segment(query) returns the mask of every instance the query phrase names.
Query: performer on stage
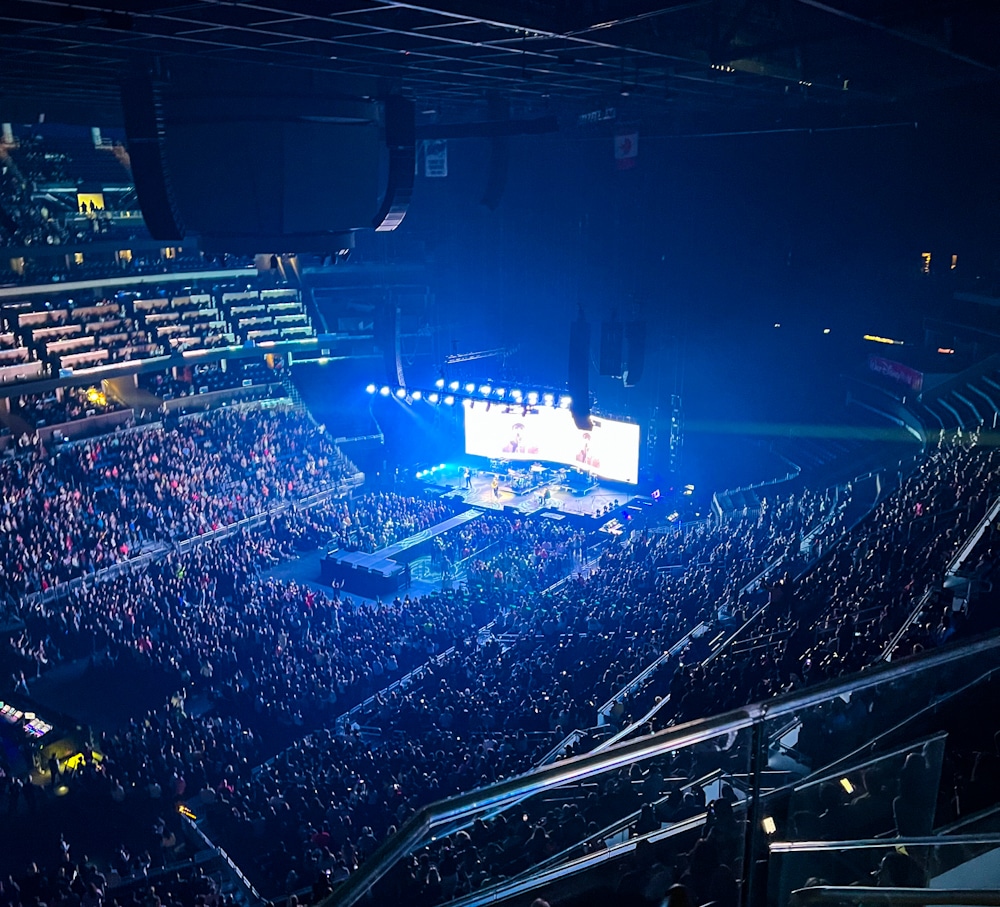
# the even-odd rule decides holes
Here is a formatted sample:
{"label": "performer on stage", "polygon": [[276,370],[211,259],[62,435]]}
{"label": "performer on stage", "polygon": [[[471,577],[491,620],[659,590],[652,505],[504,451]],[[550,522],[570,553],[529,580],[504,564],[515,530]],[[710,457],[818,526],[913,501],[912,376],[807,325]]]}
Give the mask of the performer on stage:
{"label": "performer on stage", "polygon": [[491,484],[492,493],[494,500],[499,500],[499,483],[498,479],[496,475],[494,475]]}
{"label": "performer on stage", "polygon": [[464,472],[465,490],[471,490],[472,486],[472,470],[468,467],[464,467]]}

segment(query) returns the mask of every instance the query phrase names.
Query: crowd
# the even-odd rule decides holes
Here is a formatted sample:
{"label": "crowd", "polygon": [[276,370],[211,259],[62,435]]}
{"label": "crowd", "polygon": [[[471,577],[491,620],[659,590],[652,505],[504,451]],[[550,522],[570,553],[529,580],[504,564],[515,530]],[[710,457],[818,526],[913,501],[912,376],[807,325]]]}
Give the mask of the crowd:
{"label": "crowd", "polygon": [[[975,527],[1000,489],[996,471],[998,456],[994,448],[979,445],[977,435],[939,446],[922,460],[917,468],[832,550],[781,595],[777,603],[765,611],[755,631],[755,643],[746,650],[716,659],[707,667],[685,667],[677,672],[671,684],[672,695],[680,698],[677,715],[688,718],[703,714],[706,708],[724,709],[860,669],[878,659],[924,593],[936,583],[939,589],[945,569],[968,533]],[[931,625],[963,621],[943,601]],[[952,625],[952,633],[938,635],[943,643],[959,629]]]}
{"label": "crowd", "polygon": [[123,561],[150,544],[191,538],[334,485],[354,472],[326,432],[301,411],[281,406],[224,409],[169,425],[126,432],[64,446],[51,454],[42,449],[0,463],[0,525],[4,533],[0,545],[0,594],[16,598]]}
{"label": "crowd", "polygon": [[97,414],[111,412],[122,408],[121,404],[96,389],[76,388],[64,388],[61,397],[54,393],[28,396],[22,395],[12,406],[12,410],[23,416],[30,425],[36,428],[47,425],[54,425]]}
{"label": "crowd", "polygon": [[[434,800],[522,773],[559,748],[571,730],[584,731],[573,752],[592,746],[598,709],[611,699],[613,727],[625,727],[642,715],[650,699],[615,699],[620,690],[699,624],[716,630],[739,625],[760,609],[754,645],[732,647],[711,660],[696,645],[664,662],[655,685],[663,702],[654,726],[710,714],[860,667],[877,656],[916,599],[933,583],[996,491],[994,452],[972,437],[936,449],[856,528],[844,526],[844,495],[785,495],[740,518],[639,532],[612,542],[589,569],[558,584],[580,561],[587,539],[558,521],[490,514],[441,535],[444,550],[469,560],[467,589],[369,604],[268,575],[267,568],[305,548],[333,542],[373,552],[446,520],[452,511],[437,500],[370,492],[273,517],[264,531],[174,551],[148,567],[74,589],[66,597],[37,604],[10,648],[16,676],[25,688],[54,661],[90,657],[94,670],[114,672],[124,660],[169,675],[178,691],[169,708],[100,741],[104,762],[83,767],[80,782],[110,797],[194,798],[211,833],[269,894],[347,877],[415,810]],[[18,522],[39,499],[72,528],[99,514],[127,547],[100,565],[122,558],[139,539],[184,539],[326,485],[343,466],[325,434],[293,409],[234,410],[78,446],[9,481],[7,541],[27,539]],[[571,801],[523,804],[437,840],[395,871],[385,885],[417,886],[428,905],[487,885],[568,847],[600,847],[598,831],[621,818],[646,831],[708,809],[708,796],[692,779],[733,762],[724,745],[614,772]],[[706,865],[731,867],[732,791],[713,800],[707,838],[663,876],[690,886],[699,899],[731,896],[732,870],[704,875]],[[46,548],[98,551],[71,534]],[[779,561],[786,578],[761,587],[756,578]],[[298,740],[272,758],[275,727]],[[9,504],[24,487],[38,495],[18,509]],[[115,512],[136,514],[135,522],[111,523]],[[188,713],[193,699],[210,704],[208,712]],[[423,665],[403,686],[392,682]]]}

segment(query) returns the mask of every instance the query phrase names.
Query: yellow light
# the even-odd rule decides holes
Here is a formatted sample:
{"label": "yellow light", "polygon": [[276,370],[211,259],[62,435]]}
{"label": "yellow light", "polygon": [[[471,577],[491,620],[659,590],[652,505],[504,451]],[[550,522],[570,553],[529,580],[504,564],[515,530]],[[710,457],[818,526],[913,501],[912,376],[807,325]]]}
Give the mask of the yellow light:
{"label": "yellow light", "polygon": [[904,345],[904,341],[883,337],[878,335],[864,334],[863,339],[867,341],[891,345]]}
{"label": "yellow light", "polygon": [[851,794],[855,792],[855,787],[849,779],[845,777],[846,778],[841,778],[839,783],[844,790],[847,794]]}
{"label": "yellow light", "polygon": [[762,821],[762,827],[767,836],[776,833],[777,829],[776,824],[773,818],[767,815]]}
{"label": "yellow light", "polygon": [[932,252],[923,252],[921,255],[922,263],[922,273],[927,274],[930,272],[930,268],[932,257]]}
{"label": "yellow light", "polygon": [[192,811],[183,803],[179,803],[177,807],[178,813],[192,820],[197,820],[197,815]]}

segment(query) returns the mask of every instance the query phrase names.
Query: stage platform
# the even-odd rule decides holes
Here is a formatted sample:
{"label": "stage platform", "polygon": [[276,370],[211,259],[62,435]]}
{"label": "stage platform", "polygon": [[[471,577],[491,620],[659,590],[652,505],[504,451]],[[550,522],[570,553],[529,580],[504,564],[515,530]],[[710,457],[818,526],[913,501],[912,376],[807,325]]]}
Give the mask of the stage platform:
{"label": "stage platform", "polygon": [[469,509],[438,524],[376,552],[368,553],[358,551],[352,552],[334,549],[325,555],[321,563],[321,578],[324,583],[342,582],[346,591],[370,597],[375,597],[395,594],[410,582],[407,567],[418,559],[428,554],[434,538],[450,530],[483,516],[483,509]]}
{"label": "stage platform", "polygon": [[[421,480],[426,484],[443,490],[447,499],[454,499],[475,507],[493,510],[509,509],[527,515],[543,511],[553,511],[571,516],[603,520],[616,511],[626,507],[634,498],[628,491],[595,483],[586,488],[572,488],[560,473],[564,470],[550,471],[550,480],[540,482],[530,490],[522,493],[516,492],[503,472],[482,469],[474,470],[467,489],[462,465],[447,464]],[[494,476],[498,477],[499,485],[495,496],[492,486]]]}

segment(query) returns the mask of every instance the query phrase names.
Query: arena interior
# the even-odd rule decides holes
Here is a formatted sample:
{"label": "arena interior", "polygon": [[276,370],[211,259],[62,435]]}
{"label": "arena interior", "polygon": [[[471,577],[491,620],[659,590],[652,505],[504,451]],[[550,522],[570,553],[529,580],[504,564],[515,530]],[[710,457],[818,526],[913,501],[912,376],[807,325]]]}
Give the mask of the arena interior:
{"label": "arena interior", "polygon": [[1000,905],[1000,272],[996,151],[1000,137],[1000,14],[986,3],[829,0],[603,0],[238,2],[12,0],[0,23],[0,907],[444,907],[805,907],[809,905]]}

